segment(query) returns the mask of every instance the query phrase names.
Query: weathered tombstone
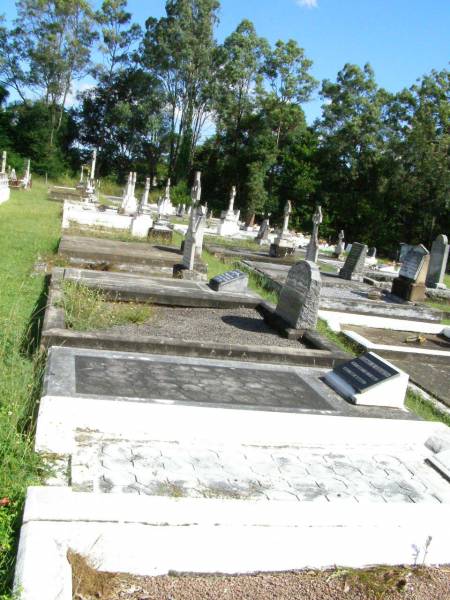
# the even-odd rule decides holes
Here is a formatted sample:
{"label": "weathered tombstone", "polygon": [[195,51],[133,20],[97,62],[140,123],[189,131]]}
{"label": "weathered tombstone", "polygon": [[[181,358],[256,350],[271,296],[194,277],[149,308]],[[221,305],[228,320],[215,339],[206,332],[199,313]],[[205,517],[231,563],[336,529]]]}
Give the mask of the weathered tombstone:
{"label": "weathered tombstone", "polygon": [[409,251],[404,260],[398,277],[394,280],[392,288],[392,294],[409,301],[423,301],[426,297],[426,290],[425,283],[430,257],[428,250],[422,244],[414,247]]}
{"label": "weathered tombstone", "polygon": [[322,210],[320,205],[316,207],[316,210],[313,216],[313,231],[307,249],[306,256],[306,260],[312,262],[317,263],[319,251],[319,237],[318,239],[319,226],[323,220]]}
{"label": "weathered tombstone", "polygon": [[283,227],[278,237],[276,238],[274,243],[270,245],[269,254],[274,257],[283,257],[294,254],[295,250],[295,246],[288,229],[289,219],[292,212],[292,206],[290,201],[288,200],[285,205]]}
{"label": "weathered tombstone", "polygon": [[141,202],[141,207],[143,208],[147,208],[148,206],[148,201],[150,189],[150,185],[151,181],[150,178],[146,178],[145,188],[144,191]]}
{"label": "weathered tombstone", "polygon": [[398,255],[398,262],[402,263],[405,259],[407,255],[414,247],[414,245],[405,243],[400,243],[400,247]]}
{"label": "weathered tombstone", "polygon": [[352,402],[359,405],[382,406],[403,409],[409,376],[386,360],[373,353],[369,352],[336,367],[325,375],[325,381],[340,394]]}
{"label": "weathered tombstone", "polygon": [[353,281],[362,281],[365,267],[365,261],[367,254],[367,246],[358,242],[354,242],[351,247],[350,253],[347,258],[344,265],[339,272],[339,277],[345,279]]}
{"label": "weathered tombstone", "polygon": [[[173,272],[173,277],[184,279],[205,280],[207,271],[203,265],[198,260],[198,246],[202,244],[203,238],[204,214],[200,207],[196,206],[194,209],[184,241],[183,248],[183,256],[181,264],[174,265]],[[199,179],[196,184],[200,184]],[[196,195],[197,199],[200,196]],[[193,193],[194,196],[194,188]]]}
{"label": "weathered tombstone", "polygon": [[256,241],[261,245],[262,245],[268,242],[269,237],[270,227],[269,219],[267,218],[268,219],[264,219],[261,225],[258,233],[256,237]]}
{"label": "weathered tombstone", "polygon": [[321,280],[319,268],[315,263],[308,261],[300,261],[293,266],[289,271],[287,279],[281,290],[280,297],[276,309],[276,314],[280,317],[294,329],[315,329],[317,323],[321,286]]}
{"label": "weathered tombstone", "polygon": [[216,276],[210,280],[209,287],[215,291],[245,291],[248,286],[248,275],[242,271],[236,270],[229,271]]}
{"label": "weathered tombstone", "polygon": [[135,196],[135,189],[137,173],[130,171],[126,187],[124,191],[121,207],[121,213],[130,216],[136,215],[138,211],[138,205],[137,200]]}
{"label": "weathered tombstone", "polygon": [[344,237],[345,239],[344,229],[339,232],[338,238],[338,242],[336,246],[335,245],[335,250],[333,256],[338,259],[341,258],[344,253],[345,249],[345,242]]}
{"label": "weathered tombstone", "polygon": [[217,231],[218,235],[227,236],[236,234],[239,230],[239,222],[240,210],[234,210],[234,203],[236,196],[237,191],[235,186],[232,186],[230,195],[229,204],[227,211],[222,212],[221,217],[221,222],[219,223]]}
{"label": "weathered tombstone", "polygon": [[445,289],[444,278],[448,261],[449,253],[449,245],[447,236],[440,234],[434,241],[432,245],[429,266],[426,281],[426,287],[433,288],[438,288]]}

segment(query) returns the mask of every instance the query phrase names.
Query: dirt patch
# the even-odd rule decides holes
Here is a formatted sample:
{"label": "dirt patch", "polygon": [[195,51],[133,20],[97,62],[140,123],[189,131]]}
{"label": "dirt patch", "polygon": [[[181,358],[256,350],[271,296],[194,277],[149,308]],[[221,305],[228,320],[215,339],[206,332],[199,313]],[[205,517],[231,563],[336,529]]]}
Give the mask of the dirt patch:
{"label": "dirt patch", "polygon": [[352,331],[361,335],[373,343],[388,345],[400,346],[406,349],[411,348],[417,348],[433,350],[443,350],[450,351],[450,341],[443,336],[427,333],[414,333],[406,331],[401,331],[385,329],[368,328],[359,326],[345,325],[345,329]]}
{"label": "dirt patch", "polygon": [[[74,591],[73,600],[91,600],[102,598],[111,600],[276,600],[450,600],[450,567],[432,568],[412,567],[380,567],[366,570],[340,569],[324,571],[309,571],[228,576],[216,575],[173,575],[154,577],[137,577],[124,574],[98,574],[82,558],[72,555],[71,562],[79,591]],[[100,587],[96,588],[96,576]]]}

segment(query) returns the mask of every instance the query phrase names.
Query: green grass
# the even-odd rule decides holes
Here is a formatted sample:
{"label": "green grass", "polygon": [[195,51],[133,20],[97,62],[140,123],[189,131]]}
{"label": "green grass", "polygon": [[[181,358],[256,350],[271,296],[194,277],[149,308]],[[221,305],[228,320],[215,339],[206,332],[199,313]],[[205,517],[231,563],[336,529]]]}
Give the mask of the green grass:
{"label": "green grass", "polygon": [[450,302],[444,300],[442,301],[430,300],[426,300],[426,305],[432,308],[434,308],[443,312],[445,317],[440,321],[444,324],[450,325]]}
{"label": "green grass", "polygon": [[33,428],[32,415],[40,395],[40,385],[42,370],[42,359],[37,350],[38,318],[42,316],[45,287],[44,275],[32,275],[34,264],[38,256],[51,254],[56,250],[60,228],[60,205],[47,201],[47,188],[42,180],[34,179],[32,191],[11,190],[11,200],[0,206],[0,435],[0,499],[6,498],[0,509],[0,598],[6,598],[9,590],[15,553],[15,544],[20,525],[21,515],[27,485],[40,483],[42,465],[33,451]]}
{"label": "green grass", "polygon": [[237,239],[231,239],[217,236],[205,236],[204,240],[207,245],[219,246],[230,249],[235,248],[257,251],[261,251],[261,246],[253,240]]}
{"label": "green grass", "polygon": [[441,422],[450,427],[450,415],[442,411],[418,394],[408,390],[406,397],[405,404],[407,408],[425,420],[430,421]]}
{"label": "green grass", "polygon": [[129,302],[110,302],[101,291],[91,289],[79,283],[66,281],[63,285],[63,297],[62,306],[65,312],[66,323],[68,327],[77,331],[89,331],[109,328],[117,325],[134,324],[141,324],[145,322],[151,317],[153,312],[151,306]]}

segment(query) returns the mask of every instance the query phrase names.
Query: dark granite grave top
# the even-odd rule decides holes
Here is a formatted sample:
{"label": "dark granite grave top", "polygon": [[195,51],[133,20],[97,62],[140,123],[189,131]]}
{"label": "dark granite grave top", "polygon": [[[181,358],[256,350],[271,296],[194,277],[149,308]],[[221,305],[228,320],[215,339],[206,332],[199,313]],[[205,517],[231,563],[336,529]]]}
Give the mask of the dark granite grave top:
{"label": "dark granite grave top", "polygon": [[323,382],[324,369],[266,364],[251,364],[242,362],[183,357],[173,357],[59,347],[54,347],[50,350],[45,379],[44,395],[142,402],[182,403],[194,406],[203,406],[289,412],[303,412],[341,416],[412,419],[412,415],[401,410],[356,406],[348,403]]}
{"label": "dark granite grave top", "polygon": [[334,372],[341,377],[344,381],[350,385],[359,393],[365,391],[378,384],[389,379],[398,374],[397,370],[386,364],[375,355],[367,353],[348,362],[334,368]]}

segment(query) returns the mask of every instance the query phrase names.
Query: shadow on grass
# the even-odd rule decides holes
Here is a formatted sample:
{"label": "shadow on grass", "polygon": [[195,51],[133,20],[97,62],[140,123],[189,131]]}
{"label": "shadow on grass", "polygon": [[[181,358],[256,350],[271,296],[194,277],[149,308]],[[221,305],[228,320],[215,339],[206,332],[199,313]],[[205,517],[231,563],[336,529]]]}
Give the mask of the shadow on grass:
{"label": "shadow on grass", "polygon": [[41,334],[45,315],[45,311],[47,304],[48,292],[50,284],[51,276],[47,275],[44,279],[43,286],[38,298],[34,306],[27,324],[23,333],[20,345],[20,353],[28,358],[32,358],[39,348]]}

